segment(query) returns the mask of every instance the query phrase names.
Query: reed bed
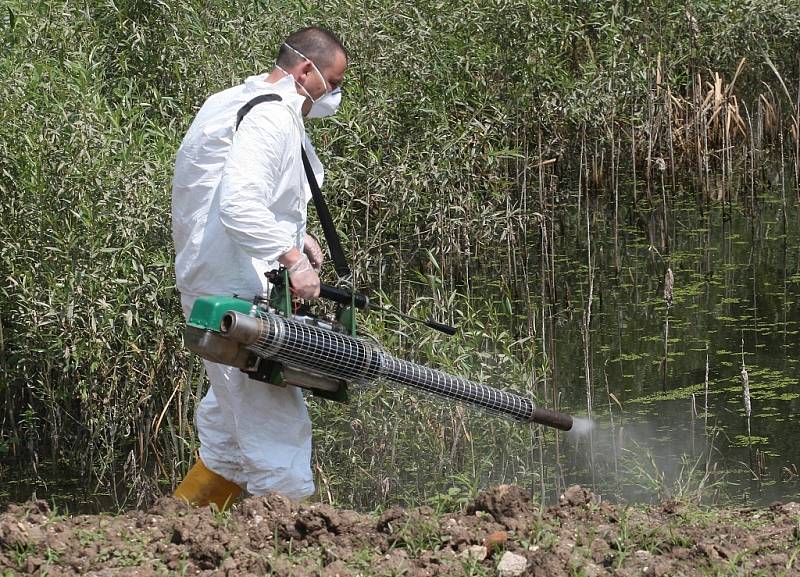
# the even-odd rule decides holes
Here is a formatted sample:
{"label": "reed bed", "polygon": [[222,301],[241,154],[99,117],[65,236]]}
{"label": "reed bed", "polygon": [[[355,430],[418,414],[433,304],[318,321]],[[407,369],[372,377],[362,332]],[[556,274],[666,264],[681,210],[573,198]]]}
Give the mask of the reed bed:
{"label": "reed bed", "polygon": [[[32,478],[75,477],[124,504],[135,504],[167,490],[188,466],[196,446],[191,415],[204,386],[200,365],[181,346],[182,319],[174,287],[169,219],[169,191],[173,154],[196,109],[207,95],[272,66],[273,48],[292,29],[319,22],[340,33],[353,54],[341,113],[311,129],[327,167],[326,189],[362,286],[378,290],[401,309],[444,316],[465,328],[457,340],[414,334],[401,322],[367,321],[366,328],[403,355],[490,382],[512,383],[550,407],[559,405],[556,325],[575,311],[584,311],[587,391],[591,408],[592,238],[618,233],[620,207],[642,219],[654,247],[669,252],[668,210],[682,183],[700,191],[699,205],[759,202],[755,183],[768,183],[782,199],[800,182],[800,61],[800,22],[795,1],[637,4],[495,0],[488,2],[256,2],[11,0],[3,4],[0,104],[0,390],[0,454],[6,466]],[[495,437],[517,439],[522,447],[545,446],[544,434],[395,392],[374,388],[346,406],[311,404],[317,423],[315,465],[322,498],[367,507],[394,497],[426,496],[454,480],[473,487],[489,476],[537,478],[544,494],[545,460],[512,453],[486,458]],[[573,237],[588,266],[571,271],[558,259],[569,235],[564,215],[580,215],[583,233]],[[604,230],[598,215],[613,205],[615,230]]]}

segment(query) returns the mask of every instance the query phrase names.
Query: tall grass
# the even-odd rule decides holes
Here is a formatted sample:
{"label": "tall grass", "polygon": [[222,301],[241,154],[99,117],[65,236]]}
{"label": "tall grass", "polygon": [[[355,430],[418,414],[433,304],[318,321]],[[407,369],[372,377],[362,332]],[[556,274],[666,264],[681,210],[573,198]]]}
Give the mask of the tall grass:
{"label": "tall grass", "polygon": [[[447,344],[431,336],[410,338],[379,323],[368,327],[403,354],[465,374],[517,385],[552,407],[560,399],[554,376],[554,319],[591,291],[580,279],[571,287],[557,283],[560,215],[585,209],[590,230],[613,190],[615,203],[652,213],[654,245],[665,249],[665,219],[675,182],[692,175],[710,202],[732,202],[755,191],[745,178],[781,184],[800,178],[798,141],[800,20],[795,2],[646,3],[522,1],[282,2],[8,0],[1,5],[0,104],[0,392],[4,400],[0,428],[0,455],[17,468],[38,475],[77,475],[120,499],[142,500],[174,482],[188,464],[195,443],[191,415],[203,387],[203,374],[181,345],[182,320],[174,287],[169,222],[169,186],[174,152],[195,111],[207,95],[271,67],[275,47],[288,32],[311,23],[322,23],[340,34],[353,54],[341,114],[311,130],[330,172],[325,186],[363,284],[384,291],[399,307],[447,313],[466,328],[460,339]],[[315,460],[321,488],[337,501],[367,505],[410,488],[424,492],[456,474],[477,482],[498,464],[483,459],[480,447],[494,436],[513,438],[534,433],[397,392],[368,391],[346,407],[313,405],[318,427]],[[509,476],[538,466],[517,454],[501,460]],[[619,197],[619,181],[633,177],[633,195]],[[324,426],[328,422],[350,423],[350,433]],[[527,309],[511,314],[511,302],[525,302]]]}

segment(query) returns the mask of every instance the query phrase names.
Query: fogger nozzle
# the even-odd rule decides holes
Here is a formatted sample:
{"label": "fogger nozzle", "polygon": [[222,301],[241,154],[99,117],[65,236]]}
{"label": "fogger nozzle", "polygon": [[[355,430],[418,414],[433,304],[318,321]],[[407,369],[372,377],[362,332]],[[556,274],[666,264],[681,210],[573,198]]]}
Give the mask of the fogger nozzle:
{"label": "fogger nozzle", "polygon": [[569,415],[543,408],[536,407],[534,410],[530,420],[534,422],[559,429],[565,431],[571,430],[573,426],[573,418]]}

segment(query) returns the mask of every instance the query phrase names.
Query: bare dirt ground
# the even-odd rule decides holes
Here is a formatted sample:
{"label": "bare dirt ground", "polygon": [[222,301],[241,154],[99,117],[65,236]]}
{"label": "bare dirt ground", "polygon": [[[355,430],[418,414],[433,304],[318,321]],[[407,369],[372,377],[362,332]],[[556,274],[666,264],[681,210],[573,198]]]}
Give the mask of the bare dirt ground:
{"label": "bare dirt ground", "polygon": [[119,515],[86,515],[66,517],[53,514],[44,500],[9,506],[0,516],[0,576],[19,575],[190,575],[239,576],[256,575],[332,577],[350,575],[415,577],[444,575],[499,576],[529,575],[550,576],[783,575],[800,575],[800,503],[783,503],[764,508],[710,509],[672,502],[647,509],[603,502],[581,487],[570,487],[557,505],[540,510],[518,486],[498,486],[482,493],[461,513],[438,513],[427,507],[409,509],[392,508],[374,516],[312,503],[295,504],[277,495],[247,498],[226,513],[191,508],[170,498],[160,499],[150,511],[134,511]]}

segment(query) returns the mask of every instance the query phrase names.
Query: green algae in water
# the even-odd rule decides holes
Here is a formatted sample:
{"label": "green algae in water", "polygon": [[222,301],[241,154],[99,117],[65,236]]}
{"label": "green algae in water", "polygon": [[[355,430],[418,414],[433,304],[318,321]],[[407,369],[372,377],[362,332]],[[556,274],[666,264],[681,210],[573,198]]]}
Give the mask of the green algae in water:
{"label": "green algae in water", "polygon": [[736,435],[731,440],[731,445],[736,447],[761,446],[766,446],[770,444],[770,437],[758,436]]}
{"label": "green algae in water", "polygon": [[[628,403],[635,404],[650,404],[663,401],[686,400],[690,399],[693,394],[704,393],[705,389],[704,383],[687,387],[654,393],[650,395],[644,396],[629,400]],[[717,392],[709,389],[709,396]]]}

